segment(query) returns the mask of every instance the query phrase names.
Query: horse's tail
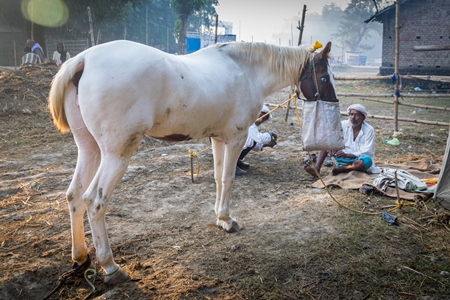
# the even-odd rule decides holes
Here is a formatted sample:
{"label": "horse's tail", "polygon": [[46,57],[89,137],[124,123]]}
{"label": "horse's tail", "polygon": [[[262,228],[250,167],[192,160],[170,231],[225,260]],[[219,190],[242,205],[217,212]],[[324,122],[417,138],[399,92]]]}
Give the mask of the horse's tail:
{"label": "horse's tail", "polygon": [[77,86],[84,67],[84,55],[80,54],[65,62],[61,67],[61,68],[55,76],[52,81],[48,99],[48,107],[52,116],[55,127],[62,132],[70,131],[70,127],[67,120],[64,107],[64,103],[66,96],[67,89],[70,84],[76,84]]}

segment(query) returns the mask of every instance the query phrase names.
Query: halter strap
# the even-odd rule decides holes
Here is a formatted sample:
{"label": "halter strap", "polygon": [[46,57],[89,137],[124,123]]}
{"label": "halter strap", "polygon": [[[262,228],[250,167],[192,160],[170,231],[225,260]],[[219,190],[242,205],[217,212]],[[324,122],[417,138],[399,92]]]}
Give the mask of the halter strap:
{"label": "halter strap", "polygon": [[[300,83],[304,80],[308,80],[309,85],[314,96],[314,98],[308,98],[304,101],[314,101],[321,100],[331,102],[336,102],[340,101],[336,98],[332,99],[325,99],[320,96],[317,80],[317,75],[315,71],[315,67],[316,65],[326,63],[321,61],[317,62],[314,62],[314,60],[315,54],[311,54],[308,59],[309,59],[309,64],[307,69],[305,70],[303,66],[300,68],[299,77],[298,83],[299,83]],[[297,86],[297,87],[299,91],[301,91],[300,86],[299,84]]]}

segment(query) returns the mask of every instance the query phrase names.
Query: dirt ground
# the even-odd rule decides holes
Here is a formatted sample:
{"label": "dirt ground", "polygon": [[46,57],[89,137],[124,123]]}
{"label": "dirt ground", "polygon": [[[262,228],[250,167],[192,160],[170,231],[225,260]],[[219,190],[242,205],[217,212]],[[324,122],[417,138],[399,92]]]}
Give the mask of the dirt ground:
{"label": "dirt ground", "polygon": [[[424,225],[391,227],[378,217],[360,217],[336,205],[324,189],[311,189],[312,178],[303,171],[303,158],[308,154],[302,150],[300,130],[294,110],[290,112],[288,122],[284,122],[285,110],[275,111],[273,120],[262,126],[262,130],[275,130],[280,138],[276,148],[248,154],[246,161],[252,164],[247,175],[235,179],[233,190],[232,214],[245,229],[231,235],[215,227],[214,203],[215,195],[212,154],[207,139],[185,143],[168,143],[146,138],[133,157],[127,172],[115,191],[106,218],[111,245],[115,259],[131,277],[130,281],[111,287],[102,283],[100,275],[94,283],[95,293],[84,278],[68,278],[48,299],[364,299],[446,299],[450,293],[449,278],[427,273],[419,265],[433,258],[442,261],[443,271],[450,271],[448,240],[448,231],[429,243],[423,232]],[[71,267],[71,242],[69,218],[65,196],[76,162],[77,150],[70,133],[63,135],[55,130],[45,104],[51,80],[57,69],[50,64],[39,67],[0,73],[0,299],[43,299],[58,285],[58,277]],[[388,121],[369,120],[377,132],[378,161],[398,162],[413,158],[424,158],[441,163],[449,128],[414,124],[402,126],[402,146],[394,148],[381,142],[392,137],[393,125]],[[376,212],[385,204],[393,204],[395,199],[377,198],[375,202],[359,192],[334,189],[335,195],[356,209],[368,208]],[[189,148],[198,152],[200,172],[191,182]],[[367,83],[338,83],[338,89],[367,90],[375,87]],[[266,99],[267,104],[281,103],[288,98],[288,90],[283,90]],[[364,262],[378,259],[384,270],[372,270]],[[86,240],[94,256],[89,224],[86,219]],[[352,259],[367,250],[372,254],[356,264]],[[431,119],[449,122],[448,115],[431,115]],[[352,100],[345,99],[340,106],[344,110]],[[376,114],[391,113],[389,108],[380,109]],[[385,92],[393,87],[382,86],[377,92]],[[384,232],[378,236],[371,233],[376,228]],[[412,116],[412,108],[403,113]],[[395,283],[395,277],[401,278],[401,283]],[[323,168],[324,176],[331,169]],[[434,205],[428,202],[431,212]],[[351,245],[358,245],[355,251]]]}

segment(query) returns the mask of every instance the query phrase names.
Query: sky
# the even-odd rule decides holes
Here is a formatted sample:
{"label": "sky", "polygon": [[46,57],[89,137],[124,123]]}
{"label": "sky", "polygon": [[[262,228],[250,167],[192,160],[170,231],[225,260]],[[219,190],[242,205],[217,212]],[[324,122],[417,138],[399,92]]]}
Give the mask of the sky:
{"label": "sky", "polygon": [[[233,23],[233,34],[236,34],[237,41],[262,42],[285,45],[289,45],[291,39],[287,38],[284,41],[274,37],[278,31],[287,31],[292,32],[293,41],[296,41],[299,33],[297,26],[302,16],[303,6],[307,5],[307,14],[315,12],[321,14],[323,6],[333,2],[343,9],[346,8],[350,0],[305,0],[301,1],[297,0],[219,0],[219,5],[215,8],[219,16],[219,20]],[[286,20],[292,20],[296,16],[297,22],[296,24]]]}

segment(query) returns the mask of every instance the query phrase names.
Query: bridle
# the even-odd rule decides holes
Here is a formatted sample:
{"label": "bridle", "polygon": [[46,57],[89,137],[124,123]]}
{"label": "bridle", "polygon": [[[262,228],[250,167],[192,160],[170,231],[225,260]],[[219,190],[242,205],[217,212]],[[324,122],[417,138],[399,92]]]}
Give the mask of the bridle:
{"label": "bridle", "polygon": [[309,56],[309,62],[307,70],[300,66],[298,85],[297,86],[300,93],[301,90],[300,87],[302,81],[307,80],[312,93],[315,96],[312,98],[306,98],[306,101],[314,101],[321,100],[329,102],[336,102],[340,101],[337,98],[327,99],[321,97],[319,90],[315,68],[316,65],[325,64],[329,63],[325,60],[320,60],[317,62],[314,61],[315,55],[313,54]]}

